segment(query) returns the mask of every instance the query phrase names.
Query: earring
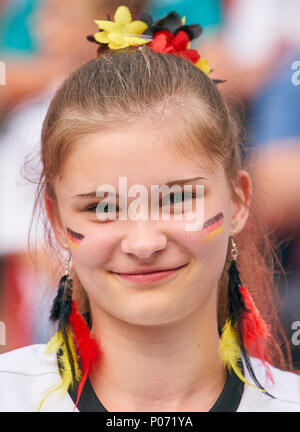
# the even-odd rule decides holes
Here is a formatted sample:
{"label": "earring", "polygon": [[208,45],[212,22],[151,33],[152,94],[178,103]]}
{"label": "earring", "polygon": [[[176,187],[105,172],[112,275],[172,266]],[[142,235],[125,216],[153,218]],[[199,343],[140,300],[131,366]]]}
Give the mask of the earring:
{"label": "earring", "polygon": [[91,337],[88,326],[85,320],[78,311],[77,304],[72,300],[73,282],[71,278],[69,278],[71,254],[69,251],[65,263],[65,275],[59,280],[58,291],[53,303],[50,315],[50,321],[53,323],[58,322],[58,327],[57,331],[47,346],[47,353],[57,353],[59,367],[62,378],[62,382],[56,390],[63,388],[65,392],[70,388],[77,387],[77,400],[73,410],[75,410],[77,405],[86,380],[92,368],[98,360],[101,353],[95,340]]}
{"label": "earring", "polygon": [[[231,267],[229,270],[229,301],[229,310],[232,312],[230,316],[238,322],[240,327],[240,331],[243,339],[243,344],[247,352],[251,355],[264,359],[265,343],[270,334],[270,328],[263,319],[255,304],[251,295],[247,288],[241,283],[239,271],[237,267],[236,260],[238,253],[237,247],[234,239],[232,237],[232,247],[231,251],[232,259]],[[235,296],[234,292],[235,290],[238,300],[234,301]],[[235,305],[237,305],[235,312],[233,310],[235,309]]]}
{"label": "earring", "polygon": [[58,287],[58,291],[53,303],[50,315],[50,320],[53,324],[58,321],[58,328],[62,329],[68,320],[71,312],[72,302],[72,279],[69,279],[70,263],[71,258],[71,254],[69,251],[65,263],[65,272],[64,276],[60,279]]}
{"label": "earring", "polygon": [[232,368],[240,379],[253,387],[244,377],[241,370],[241,356],[243,356],[246,366],[251,376],[259,389],[265,391],[256,378],[250,362],[249,355],[258,357],[263,361],[266,371],[266,376],[273,381],[270,370],[265,358],[266,344],[266,340],[269,335],[269,328],[261,316],[247,288],[242,284],[237,264],[238,249],[234,237],[231,237],[231,262],[228,271],[227,313],[228,317],[223,329],[220,341],[219,352],[224,363],[230,371]]}
{"label": "earring", "polygon": [[238,269],[236,259],[237,261],[238,251],[237,246],[234,238],[232,237],[230,238],[231,244],[231,256],[232,260],[228,270],[228,284],[227,305],[228,317],[230,320],[233,327],[241,321],[244,312],[248,311],[247,310],[241,290],[242,284],[240,278],[240,274]]}
{"label": "earring", "polygon": [[69,321],[72,311],[73,305],[72,298],[73,282],[71,278],[69,278],[71,254],[68,250],[68,254],[65,261],[65,273],[59,281],[57,294],[53,302],[50,314],[50,320],[53,324],[57,322],[57,331],[48,344],[47,353],[56,352],[57,354],[59,366],[62,378],[62,382],[60,386],[67,391],[70,386],[74,387],[80,378],[80,370],[76,353],[76,350],[73,336]]}

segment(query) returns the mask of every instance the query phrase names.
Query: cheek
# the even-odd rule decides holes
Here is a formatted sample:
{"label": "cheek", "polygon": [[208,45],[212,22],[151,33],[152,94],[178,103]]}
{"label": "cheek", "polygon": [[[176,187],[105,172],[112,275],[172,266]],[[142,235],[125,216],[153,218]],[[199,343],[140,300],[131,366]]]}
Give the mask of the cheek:
{"label": "cheek", "polygon": [[115,234],[112,229],[112,228],[96,226],[94,229],[84,233],[78,233],[84,237],[78,239],[68,233],[68,239],[72,252],[73,261],[76,268],[81,266],[86,268],[99,267],[103,266],[109,260],[112,255],[117,242]]}
{"label": "cheek", "polygon": [[222,273],[226,259],[228,243],[229,229],[227,218],[220,212],[205,220],[204,229],[192,231],[186,231],[184,224],[178,223],[175,237],[174,235],[173,241],[182,246],[189,254],[193,258],[196,265],[195,270],[196,277],[199,278],[217,282]]}
{"label": "cheek", "polygon": [[227,243],[226,240],[228,228],[223,212],[217,212],[214,216],[207,218],[204,222],[201,229],[196,229],[197,224],[190,225],[191,229],[187,229],[187,222],[182,221],[175,223],[173,231],[174,233],[173,240],[181,244],[187,249],[191,251],[196,256],[201,256],[206,255],[207,252],[212,251],[216,253],[218,248],[224,243]]}

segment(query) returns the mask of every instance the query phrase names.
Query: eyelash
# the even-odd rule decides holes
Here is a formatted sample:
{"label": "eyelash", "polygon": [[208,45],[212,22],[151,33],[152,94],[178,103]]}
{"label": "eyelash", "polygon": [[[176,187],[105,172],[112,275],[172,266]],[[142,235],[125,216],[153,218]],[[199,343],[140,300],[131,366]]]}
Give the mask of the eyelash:
{"label": "eyelash", "polygon": [[[89,212],[93,212],[97,207],[97,206],[99,203],[98,202],[96,203],[91,204],[84,209],[84,211]],[[193,192],[193,193],[186,194],[188,195],[188,199],[192,199],[196,198],[196,193]],[[171,194],[169,195],[173,197],[173,200],[175,196],[176,196],[181,194]],[[181,198],[185,198],[184,197],[184,191],[182,191],[181,196]],[[163,199],[161,199],[160,201],[160,205],[162,203]],[[175,204],[177,203],[172,202],[169,204]],[[182,199],[181,203],[182,202],[186,201],[183,199]],[[107,203],[107,205],[110,204],[112,203]]]}

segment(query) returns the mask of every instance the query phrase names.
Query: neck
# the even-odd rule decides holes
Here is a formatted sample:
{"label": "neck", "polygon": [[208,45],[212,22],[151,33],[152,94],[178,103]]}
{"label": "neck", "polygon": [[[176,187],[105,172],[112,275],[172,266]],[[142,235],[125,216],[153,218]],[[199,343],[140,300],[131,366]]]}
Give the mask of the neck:
{"label": "neck", "polygon": [[181,322],[157,326],[148,326],[134,325],[118,320],[102,310],[93,311],[93,327],[92,332],[98,340],[102,353],[100,367],[95,369],[90,379],[96,393],[103,404],[108,410],[127,411],[208,411],[217,399],[225,383],[226,373],[223,365],[218,355],[218,348],[219,338],[217,324],[217,319],[212,320],[212,310],[208,308],[202,313],[196,312]]}

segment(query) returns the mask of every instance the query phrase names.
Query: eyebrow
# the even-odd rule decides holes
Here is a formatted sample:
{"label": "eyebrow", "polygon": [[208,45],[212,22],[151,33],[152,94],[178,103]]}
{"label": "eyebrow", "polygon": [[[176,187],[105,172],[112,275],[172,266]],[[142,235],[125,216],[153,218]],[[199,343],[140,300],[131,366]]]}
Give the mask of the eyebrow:
{"label": "eyebrow", "polygon": [[[175,184],[182,185],[195,180],[205,179],[207,178],[203,177],[197,176],[199,177],[194,177],[186,179],[180,179],[163,183],[169,187]],[[72,198],[85,197],[97,197],[96,192],[97,191],[92,191],[94,192],[91,192],[79,194],[72,196]],[[118,197],[119,195],[117,192],[116,196]]]}

